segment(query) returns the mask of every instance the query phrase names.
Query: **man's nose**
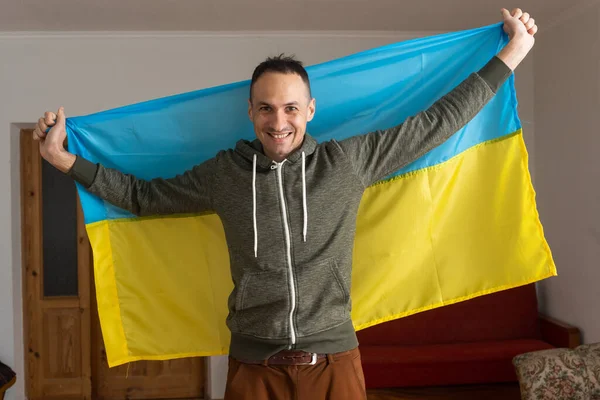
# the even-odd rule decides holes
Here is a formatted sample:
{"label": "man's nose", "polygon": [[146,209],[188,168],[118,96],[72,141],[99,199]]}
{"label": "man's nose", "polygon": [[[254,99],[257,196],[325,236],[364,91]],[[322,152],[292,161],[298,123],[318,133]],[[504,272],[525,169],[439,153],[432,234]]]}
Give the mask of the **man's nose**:
{"label": "man's nose", "polygon": [[273,129],[279,132],[286,129],[288,125],[287,121],[287,117],[284,111],[278,111],[274,113],[273,114],[273,118],[271,122],[272,128]]}

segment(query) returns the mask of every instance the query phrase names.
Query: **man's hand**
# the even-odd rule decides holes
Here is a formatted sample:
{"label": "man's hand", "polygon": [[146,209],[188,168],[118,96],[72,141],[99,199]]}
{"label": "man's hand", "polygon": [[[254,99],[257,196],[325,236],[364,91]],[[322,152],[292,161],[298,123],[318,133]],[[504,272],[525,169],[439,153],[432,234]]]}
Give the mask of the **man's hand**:
{"label": "man's hand", "polygon": [[65,150],[64,145],[66,138],[66,130],[65,123],[66,119],[63,107],[61,107],[56,114],[52,112],[47,112],[39,120],[33,132],[33,139],[40,142],[39,147],[41,156],[58,169],[64,172],[69,171],[75,161],[76,157],[72,154]]}
{"label": "man's hand", "polygon": [[531,17],[529,13],[525,12],[518,8],[516,8],[510,14],[506,8],[501,10],[504,22],[504,30],[511,40],[521,40],[529,42],[532,48],[535,40],[534,36],[537,32],[538,28],[533,17]]}
{"label": "man's hand", "polygon": [[535,42],[534,36],[538,30],[535,20],[527,13],[518,8],[515,9],[511,12],[504,8],[501,10],[504,22],[504,30],[509,37],[510,41],[497,56],[504,61],[513,71],[533,47]]}

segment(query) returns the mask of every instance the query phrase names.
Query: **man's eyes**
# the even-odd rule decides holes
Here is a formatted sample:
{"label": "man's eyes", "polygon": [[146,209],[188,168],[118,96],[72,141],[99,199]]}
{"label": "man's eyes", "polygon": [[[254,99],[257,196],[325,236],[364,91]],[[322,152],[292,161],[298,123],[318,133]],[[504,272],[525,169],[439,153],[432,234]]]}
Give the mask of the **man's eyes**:
{"label": "man's eyes", "polygon": [[[272,108],[268,106],[261,106],[260,108],[259,106],[259,111],[262,111],[267,112],[272,111]],[[298,111],[298,108],[294,106],[290,106],[286,107],[286,109],[287,112],[294,112]]]}

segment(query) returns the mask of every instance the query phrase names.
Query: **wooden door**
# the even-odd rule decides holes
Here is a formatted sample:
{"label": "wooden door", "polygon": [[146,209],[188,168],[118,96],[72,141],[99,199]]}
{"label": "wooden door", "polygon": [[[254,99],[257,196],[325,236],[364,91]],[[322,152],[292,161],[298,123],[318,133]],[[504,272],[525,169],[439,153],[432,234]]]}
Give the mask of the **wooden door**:
{"label": "wooden door", "polygon": [[73,399],[98,400],[147,399],[204,399],[205,374],[204,359],[199,357],[168,361],[141,361],[109,369],[106,360],[95,298],[92,255],[74,185],[70,178],[55,170],[40,157],[37,143],[32,140],[32,130],[21,130],[22,255],[23,261],[23,290],[26,361],[26,387],[29,400],[68,400]]}
{"label": "wooden door", "polygon": [[[29,400],[48,399],[91,399],[90,292],[90,250],[74,190],[65,203],[58,204],[48,195],[44,204],[42,197],[43,184],[42,177],[47,171],[39,155],[38,144],[31,139],[32,130],[22,130],[21,135],[21,170],[23,287],[26,381],[27,393]],[[61,236],[52,235],[44,231],[44,210],[47,218],[59,217],[68,234]],[[67,241],[70,245],[65,247],[70,254],[63,257],[57,246],[62,241]],[[51,274],[43,267],[50,264],[59,267],[63,274]],[[64,210],[69,208],[70,214],[65,217]],[[56,205],[60,210],[52,209]]]}

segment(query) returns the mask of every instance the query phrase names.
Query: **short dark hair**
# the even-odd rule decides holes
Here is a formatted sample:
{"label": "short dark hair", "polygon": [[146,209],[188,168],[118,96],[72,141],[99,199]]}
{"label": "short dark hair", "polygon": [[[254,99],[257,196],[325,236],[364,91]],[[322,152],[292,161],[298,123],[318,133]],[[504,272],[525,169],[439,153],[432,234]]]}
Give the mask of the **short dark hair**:
{"label": "short dark hair", "polygon": [[307,71],[305,69],[302,62],[294,58],[294,56],[287,56],[282,53],[280,55],[268,58],[256,67],[253,73],[250,86],[250,99],[252,99],[252,89],[257,80],[264,74],[268,72],[273,72],[287,74],[296,74],[300,76],[308,88],[309,97],[312,98],[310,83]]}

